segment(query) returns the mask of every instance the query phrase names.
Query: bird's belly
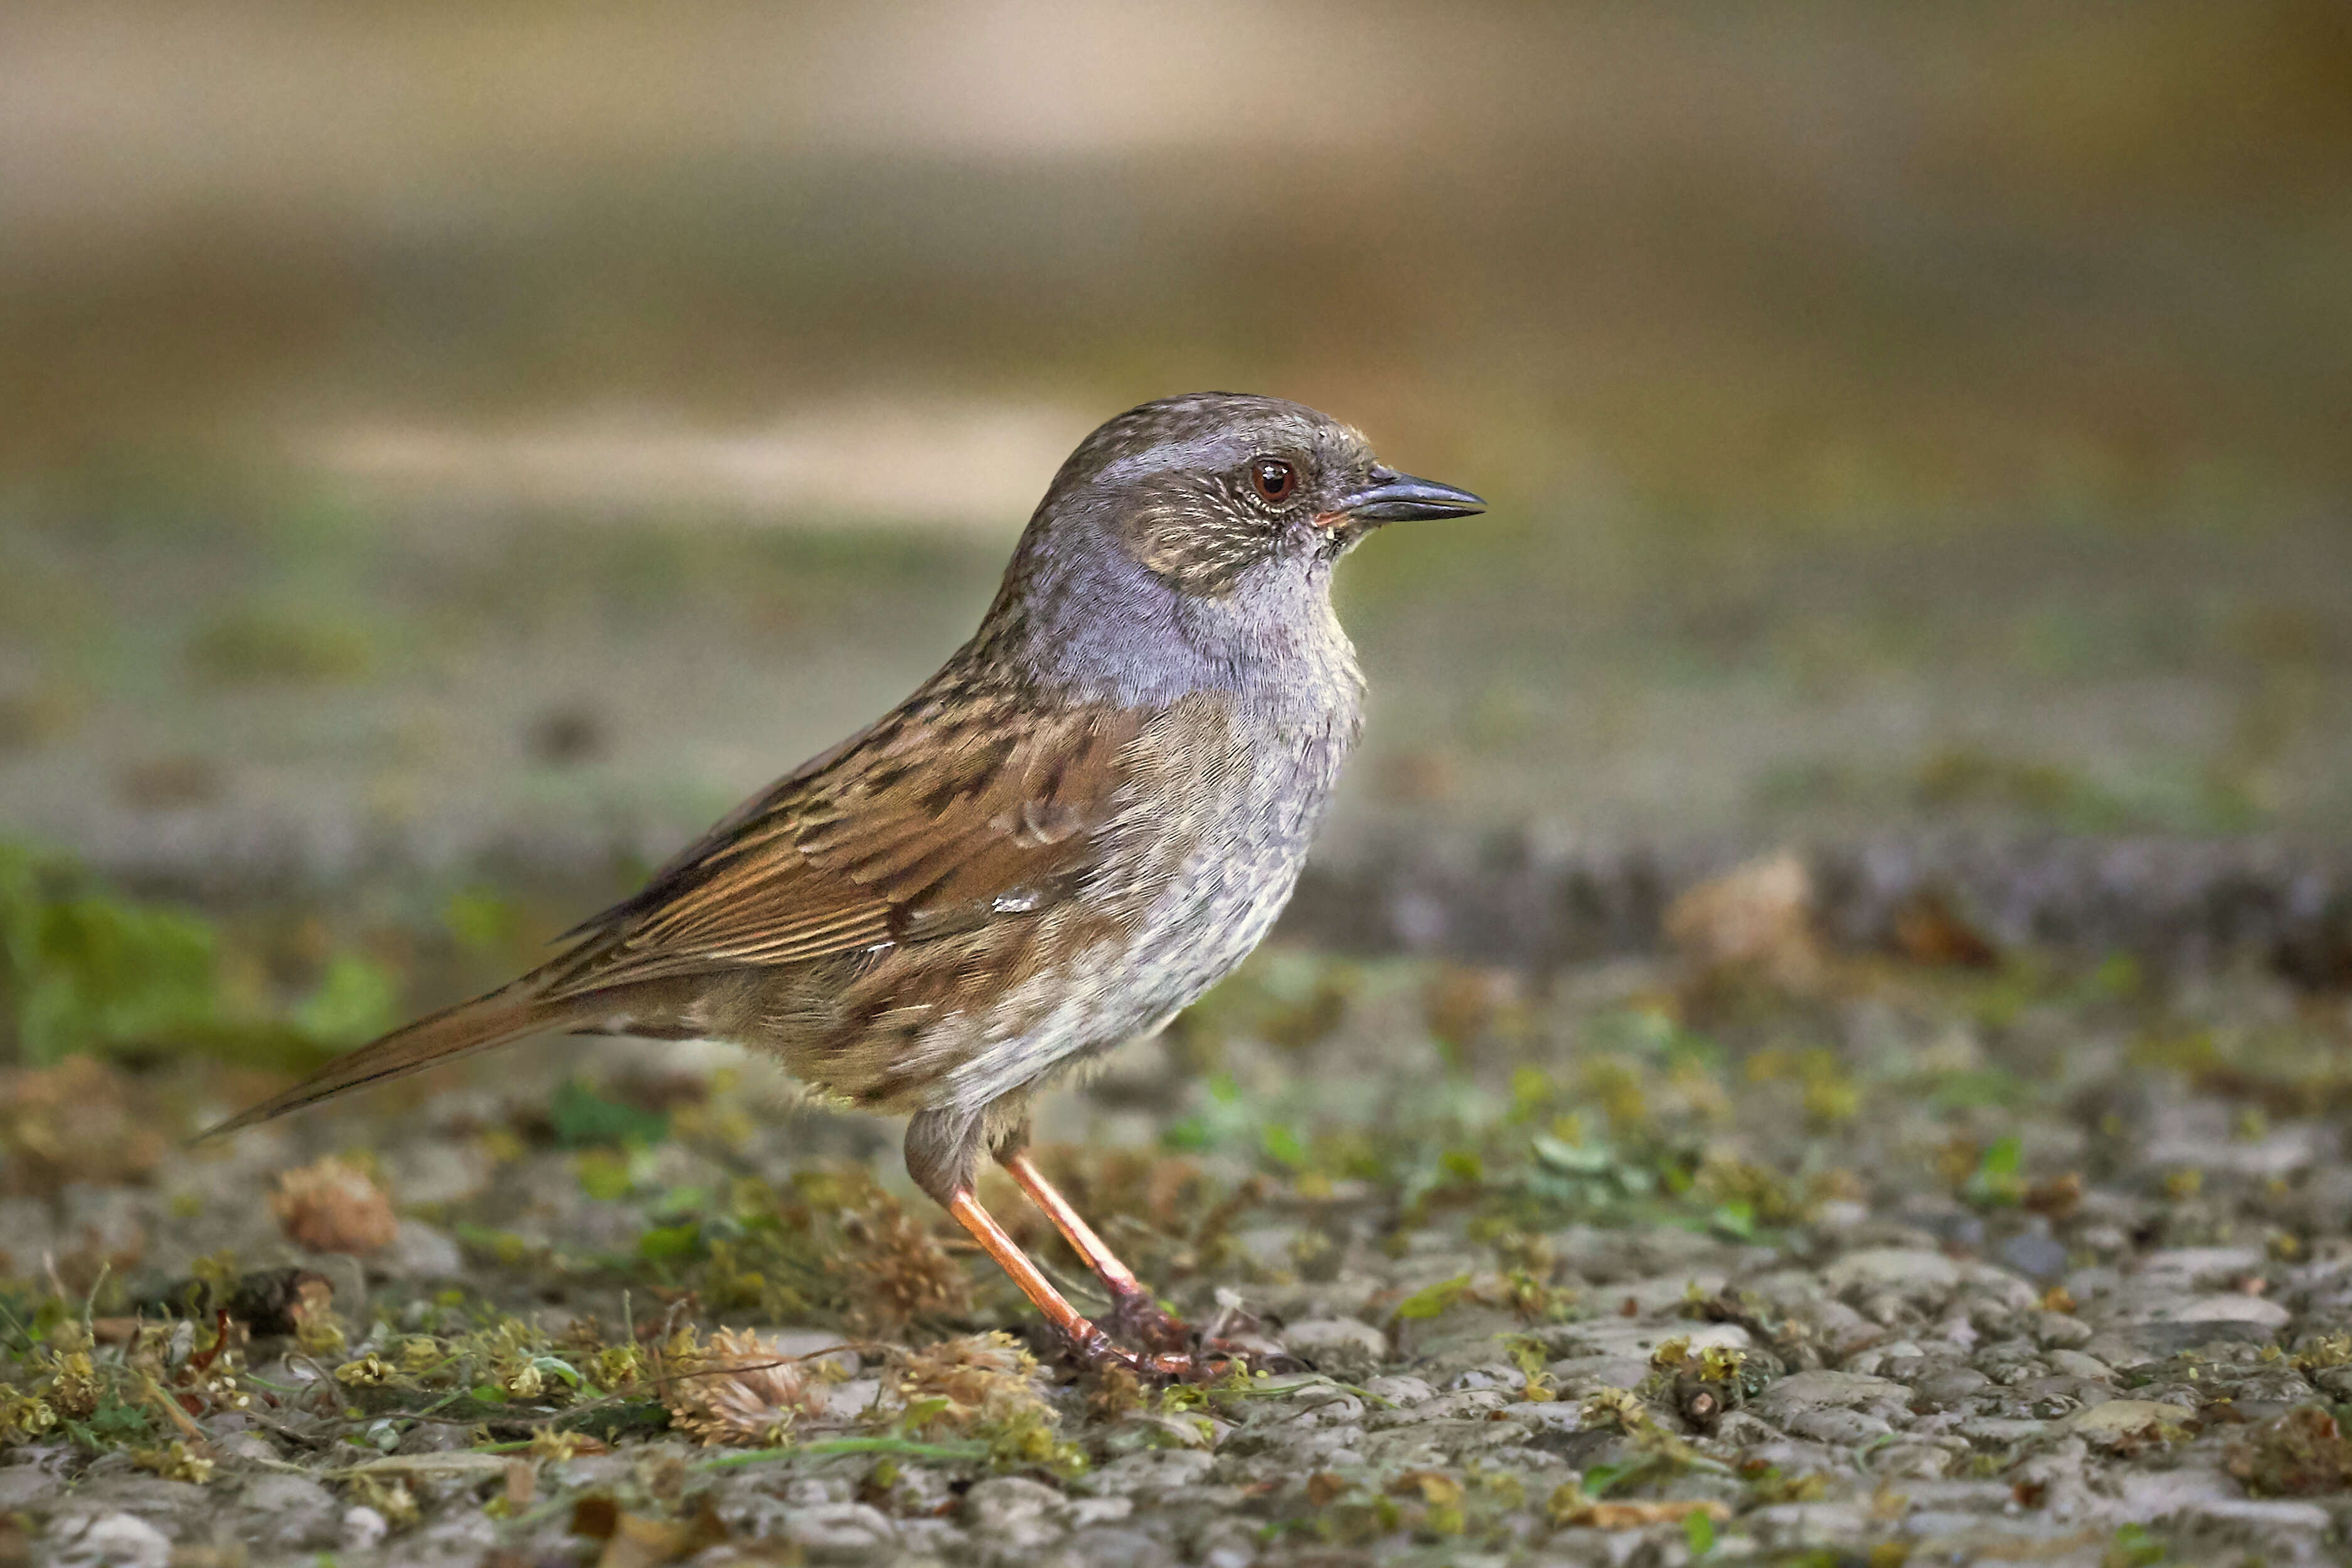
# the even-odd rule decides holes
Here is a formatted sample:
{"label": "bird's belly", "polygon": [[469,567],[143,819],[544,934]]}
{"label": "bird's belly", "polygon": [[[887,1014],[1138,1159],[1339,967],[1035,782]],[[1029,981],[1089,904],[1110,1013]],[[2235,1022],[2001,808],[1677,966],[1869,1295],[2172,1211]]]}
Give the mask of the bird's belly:
{"label": "bird's belly", "polygon": [[1176,867],[1130,928],[1090,941],[997,1015],[996,1037],[947,1075],[933,1103],[977,1106],[1162,1026],[1240,964],[1270,930],[1295,888],[1352,735],[1352,723],[1283,737],[1288,744],[1248,746],[1242,754],[1250,760],[1179,830],[1188,843]]}

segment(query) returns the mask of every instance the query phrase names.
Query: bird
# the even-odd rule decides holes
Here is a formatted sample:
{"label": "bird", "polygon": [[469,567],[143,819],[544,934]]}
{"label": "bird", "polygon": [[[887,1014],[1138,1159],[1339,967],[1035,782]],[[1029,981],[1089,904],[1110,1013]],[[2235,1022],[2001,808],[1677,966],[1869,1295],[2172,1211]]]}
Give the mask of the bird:
{"label": "bird", "polygon": [[[1275,397],[1208,392],[1144,402],[1087,434],[1050,483],[974,635],[900,706],[746,801],[653,873],[644,889],[565,934],[557,956],[508,985],[400,1028],[201,1134],[208,1139],[497,1045],[548,1031],[728,1041],[767,1054],[834,1103],[906,1116],[908,1175],[1003,1268],[1081,1364],[1167,1380],[1224,1364],[1171,1315],[1040,1171],[1030,1155],[1031,1108],[1037,1092],[1122,1043],[1158,1031],[1253,951],[1289,898],[1361,725],[1366,682],[1330,599],[1334,564],[1383,524],[1481,514],[1479,496],[1383,465],[1361,433],[1309,407]],[[1100,1324],[1075,1308],[976,1198],[975,1177],[987,1158],[1002,1166],[1102,1283],[1112,1306]]]}

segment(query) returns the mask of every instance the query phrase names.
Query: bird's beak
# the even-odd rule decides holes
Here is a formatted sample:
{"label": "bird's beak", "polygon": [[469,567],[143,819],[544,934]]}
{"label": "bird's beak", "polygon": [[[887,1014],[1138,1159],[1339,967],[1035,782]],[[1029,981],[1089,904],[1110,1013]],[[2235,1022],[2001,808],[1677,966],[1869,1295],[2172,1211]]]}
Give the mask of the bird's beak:
{"label": "bird's beak", "polygon": [[1475,494],[1437,482],[1376,468],[1373,485],[1347,497],[1328,516],[1330,523],[1378,524],[1404,520],[1446,518],[1475,515],[1486,511],[1486,503]]}

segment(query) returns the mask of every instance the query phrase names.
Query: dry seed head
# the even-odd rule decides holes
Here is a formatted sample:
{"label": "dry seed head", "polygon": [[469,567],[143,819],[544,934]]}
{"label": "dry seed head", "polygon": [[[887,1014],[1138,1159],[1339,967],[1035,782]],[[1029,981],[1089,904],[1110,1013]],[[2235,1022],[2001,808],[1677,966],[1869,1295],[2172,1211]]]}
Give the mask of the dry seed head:
{"label": "dry seed head", "polygon": [[676,1358],[675,1375],[664,1386],[663,1400],[677,1425],[708,1445],[732,1443],[771,1446],[780,1442],[798,1416],[817,1414],[823,1407],[822,1380],[804,1361],[787,1356],[754,1333],[719,1329],[708,1345]]}

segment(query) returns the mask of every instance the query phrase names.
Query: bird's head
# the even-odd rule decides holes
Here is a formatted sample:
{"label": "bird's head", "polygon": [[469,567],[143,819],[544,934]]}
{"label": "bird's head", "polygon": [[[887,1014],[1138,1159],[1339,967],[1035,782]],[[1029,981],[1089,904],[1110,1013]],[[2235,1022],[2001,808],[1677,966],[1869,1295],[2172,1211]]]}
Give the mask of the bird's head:
{"label": "bird's head", "polygon": [[1148,570],[1187,597],[1224,598],[1245,591],[1253,575],[1278,576],[1333,560],[1381,523],[1414,518],[1457,517],[1481,512],[1485,503],[1467,492],[1402,475],[1380,464],[1362,434],[1305,405],[1273,398],[1231,393],[1201,393],[1149,402],[1108,421],[1086,439],[1063,467],[1032,526],[1055,529],[1065,517],[1110,525],[1111,541]]}
{"label": "bird's head", "polygon": [[1232,661],[1328,622],[1329,565],[1373,529],[1391,521],[1467,517],[1486,509],[1478,496],[1383,466],[1360,433],[1302,404],[1268,397],[1212,392],[1160,400],[1124,413],[1092,432],[1065,464],[1034,517],[1013,564],[999,610],[1020,606],[1032,630],[1050,640],[1076,637],[1073,658],[1097,660],[1104,633],[1125,617],[1129,643],[1181,642],[1213,661]]}

